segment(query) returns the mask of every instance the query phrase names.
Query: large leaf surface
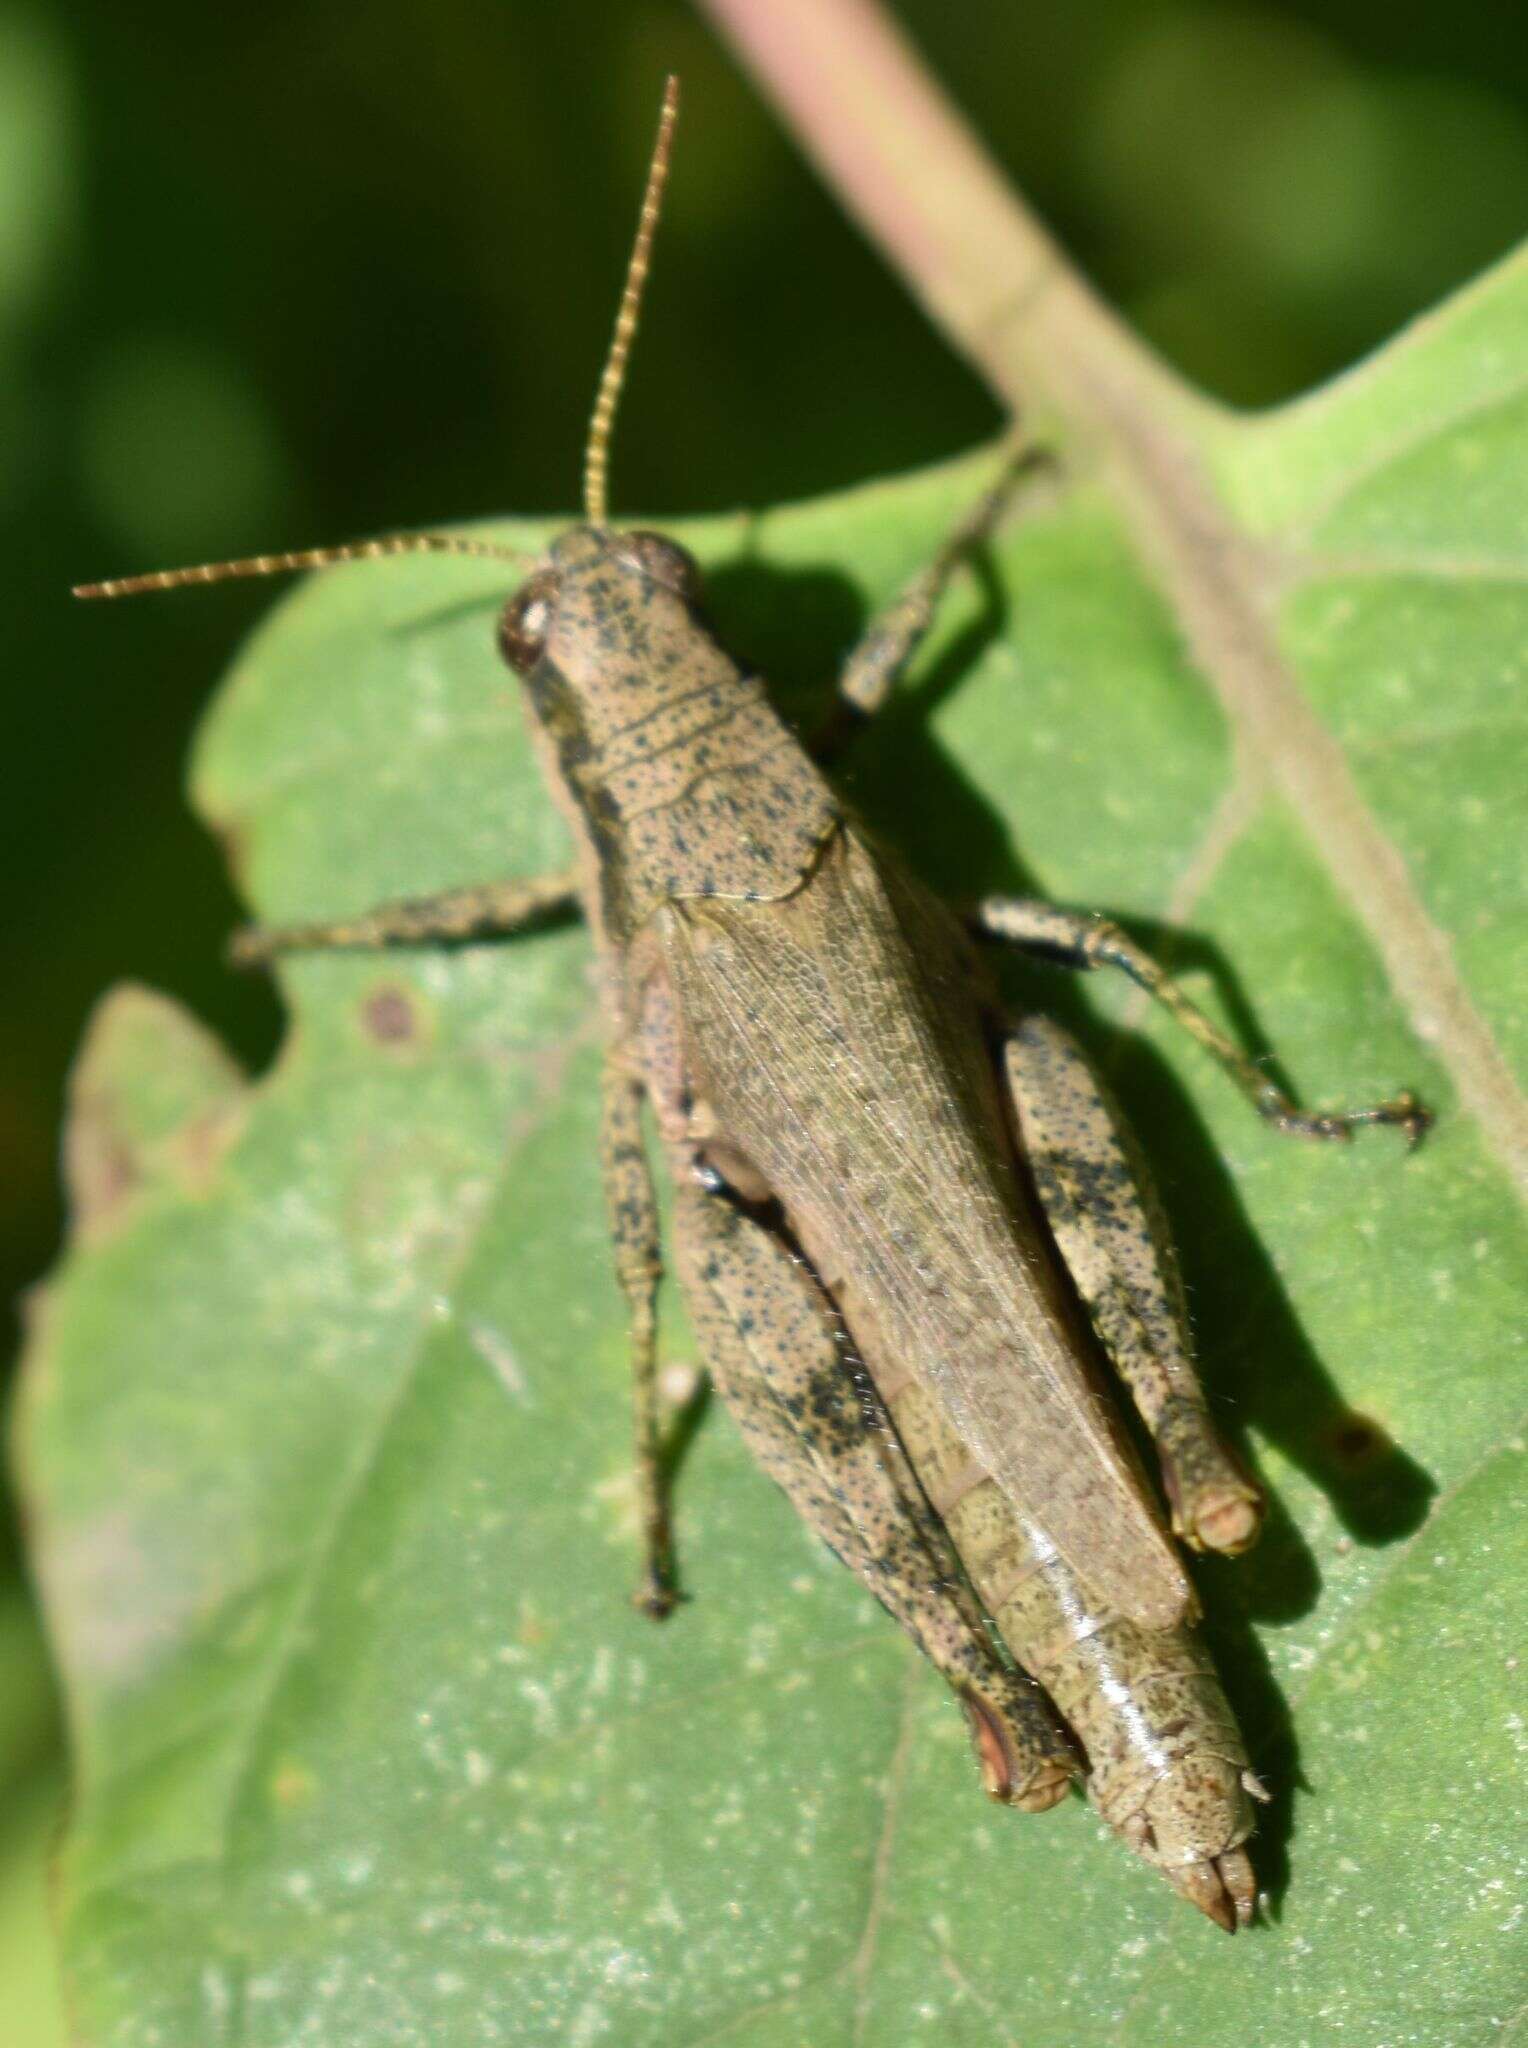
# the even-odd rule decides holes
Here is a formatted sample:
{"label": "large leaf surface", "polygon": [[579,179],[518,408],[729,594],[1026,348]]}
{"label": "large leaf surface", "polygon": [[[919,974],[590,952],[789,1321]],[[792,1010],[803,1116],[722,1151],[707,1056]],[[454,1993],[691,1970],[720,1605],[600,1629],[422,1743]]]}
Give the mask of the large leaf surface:
{"label": "large leaf surface", "polygon": [[[1279,1504],[1259,1553],[1203,1574],[1216,1654],[1277,1801],[1258,1849],[1273,1920],[1231,1945],[1071,1804],[1038,1820],[987,1809],[941,1687],[751,1466],[724,1414],[706,1414],[679,1481],[686,1605],[660,1633],[625,1606],[633,1565],[622,1326],[604,1249],[594,1151],[597,1046],[584,937],[572,930],[451,954],[298,961],[282,971],[293,1026],[275,1071],[250,1085],[172,1005],[134,988],[106,999],[79,1062],[70,1150],[76,1237],[38,1317],[22,1450],[38,1563],[68,1694],[78,1779],[60,1892],[79,2038],[91,2048],[520,2043],[1100,2043],[1497,2041],[1522,1972],[1520,1834],[1508,1798],[1521,1736],[1521,1245],[1511,1180],[1524,1107],[1505,1076],[1522,1034],[1521,918],[1528,266],[1516,262],[1317,399],[1255,422],[1180,421],[1215,481],[1216,542],[1251,567],[1305,721],[1281,737],[1316,760],[1297,806],[1271,793],[1252,720],[1196,664],[1101,485],[1061,473],[952,598],[916,677],[857,755],[852,793],[930,878],[958,892],[1018,885],[1190,932],[1178,955],[1209,1003],[1272,1045],[1311,1099],[1362,1100],[1411,1082],[1442,1114],[1418,1157],[1386,1139],[1316,1150],[1262,1130],[1204,1061],[1121,994],[1030,971],[1012,989],[1074,1021],[1107,1064],[1166,1184],[1212,1390]],[[492,655],[493,570],[432,560],[332,573],[286,601],[240,660],[203,737],[195,788],[264,917],[317,914],[557,860],[563,839],[527,755],[514,683]],[[987,458],[828,502],[684,530],[713,572],[714,614],[805,715],[870,605],[898,586],[987,472]]]}

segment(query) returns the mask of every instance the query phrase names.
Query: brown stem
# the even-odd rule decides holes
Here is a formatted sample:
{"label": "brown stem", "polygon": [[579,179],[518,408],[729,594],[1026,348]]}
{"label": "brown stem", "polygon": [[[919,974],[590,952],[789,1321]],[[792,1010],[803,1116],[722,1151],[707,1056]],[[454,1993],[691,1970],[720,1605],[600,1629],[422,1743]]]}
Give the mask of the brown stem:
{"label": "brown stem", "polygon": [[1127,331],[1073,268],[982,147],[876,0],[699,0],[779,106],[801,145],[945,333],[1010,408],[1050,403],[1085,437],[1123,385],[1158,408],[1210,410]]}
{"label": "brown stem", "polygon": [[1038,423],[1045,437],[1065,441],[1070,468],[1100,476],[1172,605],[1199,667],[1214,686],[1245,755],[1268,768],[1359,922],[1367,929],[1421,1035],[1443,1060],[1490,1142],[1515,1175],[1528,1176],[1528,1108],[1459,970],[1447,934],[1434,925],[1400,854],[1368,809],[1340,746],[1318,721],[1281,647],[1267,550],[1229,515],[1206,456],[1234,417],[1190,390],[1128,332],[1073,269],[985,153],[876,0],[698,0],[778,103],[802,146],[953,343],[1011,409],[1056,416]]}

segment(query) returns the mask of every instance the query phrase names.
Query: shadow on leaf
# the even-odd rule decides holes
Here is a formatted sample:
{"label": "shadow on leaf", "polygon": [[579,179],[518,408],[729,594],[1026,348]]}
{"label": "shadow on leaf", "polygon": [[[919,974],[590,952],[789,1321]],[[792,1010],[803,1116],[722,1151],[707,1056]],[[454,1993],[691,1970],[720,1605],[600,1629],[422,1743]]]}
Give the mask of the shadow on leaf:
{"label": "shadow on leaf", "polygon": [[[1009,954],[998,968],[1013,1008],[1043,1010],[1071,1030],[1109,1080],[1162,1188],[1192,1310],[1203,1381],[1220,1426],[1255,1470],[1248,1433],[1275,1446],[1326,1495],[1349,1539],[1368,1546],[1395,1542],[1417,1529],[1437,1488],[1428,1473],[1371,1418],[1355,1412],[1306,1335],[1205,1126],[1176,1076],[1153,1047],[1099,1024],[1086,1003],[1081,977]],[[929,732],[930,716],[1006,626],[1009,602],[988,561],[975,560],[982,609],[941,650],[915,687],[896,693],[837,773],[844,791],[929,882],[959,901],[992,892],[1041,894],[1000,817]],[[1260,1545],[1234,1564],[1210,1558],[1197,1568],[1218,1663],[1230,1700],[1275,1797],[1258,1827],[1260,1876],[1276,1908],[1287,1888],[1294,1796],[1303,1783],[1294,1722],[1253,1624],[1291,1620],[1311,1610],[1321,1591],[1318,1563],[1282,1503],[1272,1494]],[[863,625],[864,609],[843,579],[828,571],[786,576],[751,561],[712,579],[730,639],[767,659],[800,723],[816,728],[802,701],[823,705],[822,648],[849,649]],[[1211,978],[1235,1039],[1284,1087],[1289,1085],[1246,991],[1220,949],[1204,936],[1127,918],[1132,935],[1166,962]],[[1269,1144],[1299,1142],[1268,1131]]]}

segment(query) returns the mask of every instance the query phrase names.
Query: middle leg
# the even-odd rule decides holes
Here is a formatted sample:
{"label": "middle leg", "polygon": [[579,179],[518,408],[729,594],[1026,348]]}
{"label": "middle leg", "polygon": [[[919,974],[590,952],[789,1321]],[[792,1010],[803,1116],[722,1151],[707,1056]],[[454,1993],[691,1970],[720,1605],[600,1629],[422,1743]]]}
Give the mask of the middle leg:
{"label": "middle leg", "polygon": [[1082,971],[1108,966],[1122,971],[1165,1009],[1216,1061],[1260,1115],[1281,1131],[1301,1137],[1348,1139],[1359,1125],[1392,1125],[1402,1129],[1409,1147],[1417,1146],[1433,1118],[1409,1090],[1381,1103],[1350,1111],[1311,1112],[1303,1110],[1194,1004],[1174,978],[1115,924],[1103,917],[1075,914],[1039,899],[990,897],[981,902],[970,922],[978,935],[1010,943],[1034,955]]}

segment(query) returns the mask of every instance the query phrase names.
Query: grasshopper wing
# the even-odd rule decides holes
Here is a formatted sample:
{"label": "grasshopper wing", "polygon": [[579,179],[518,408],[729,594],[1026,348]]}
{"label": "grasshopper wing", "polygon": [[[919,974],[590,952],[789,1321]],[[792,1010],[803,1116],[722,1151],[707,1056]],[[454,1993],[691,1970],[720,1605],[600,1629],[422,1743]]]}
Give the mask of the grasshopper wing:
{"label": "grasshopper wing", "polygon": [[839,829],[806,884],[785,902],[673,902],[660,917],[671,972],[679,993],[687,1068],[717,1137],[762,1175],[840,1306],[885,1392],[911,1372],[934,1390],[970,1449],[974,1468],[988,1473],[1101,1602],[1149,1627],[1171,1626],[1193,1610],[1182,1567],[1100,1389],[1014,1166],[970,968],[948,914],[848,828]]}

